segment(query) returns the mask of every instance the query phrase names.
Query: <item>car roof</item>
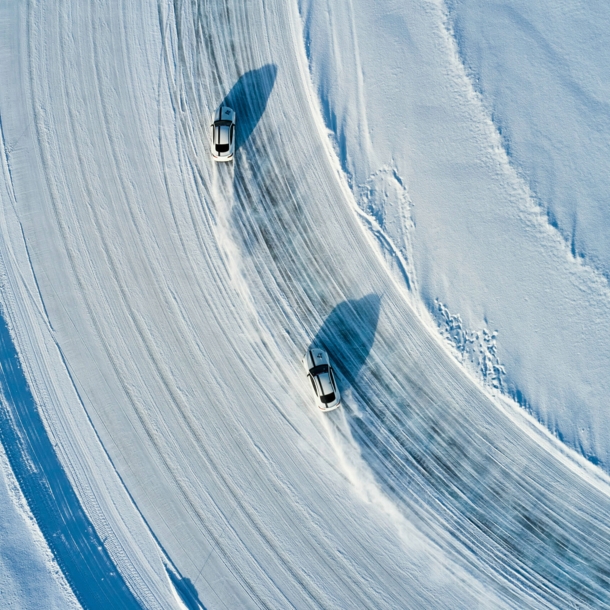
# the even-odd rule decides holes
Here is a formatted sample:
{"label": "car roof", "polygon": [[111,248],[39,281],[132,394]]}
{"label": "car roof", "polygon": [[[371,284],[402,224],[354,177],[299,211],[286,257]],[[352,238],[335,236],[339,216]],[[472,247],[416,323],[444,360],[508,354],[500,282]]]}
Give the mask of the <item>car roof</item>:
{"label": "car roof", "polygon": [[215,143],[220,144],[230,144],[229,123],[226,124],[215,125],[214,132],[214,139]]}
{"label": "car roof", "polygon": [[329,365],[325,364],[317,364],[317,365],[310,369],[310,374],[314,376],[320,375],[326,373],[328,373],[329,369]]}

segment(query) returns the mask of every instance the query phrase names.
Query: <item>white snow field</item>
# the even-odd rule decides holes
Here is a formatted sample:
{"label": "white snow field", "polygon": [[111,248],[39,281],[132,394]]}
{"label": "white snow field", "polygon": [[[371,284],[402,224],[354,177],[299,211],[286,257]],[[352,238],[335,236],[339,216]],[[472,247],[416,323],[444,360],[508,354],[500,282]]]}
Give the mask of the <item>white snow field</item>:
{"label": "white snow field", "polygon": [[[75,598],[85,608],[601,608],[610,606],[610,481],[604,471],[564,444],[503,393],[501,366],[540,418],[566,435],[584,422],[582,453],[605,464],[604,412],[601,404],[604,326],[567,352],[564,344],[579,326],[608,316],[605,280],[582,260],[575,260],[507,158],[484,104],[471,88],[440,3],[379,2],[371,14],[367,3],[266,1],[71,3],[29,1],[0,7],[1,140],[0,291],[0,439],[29,507]],[[327,347],[338,375],[344,407],[327,415],[317,412],[300,360],[310,344]],[[456,357],[429,312],[436,307],[446,319],[447,334],[476,344],[467,329],[484,319],[491,330],[503,324],[501,337],[481,337],[487,385]],[[211,113],[224,101],[238,111],[236,162],[218,167],[209,156],[208,132]],[[594,380],[589,403],[565,403],[568,389],[578,398],[587,384],[583,361]],[[532,302],[514,314],[513,292],[525,270],[532,273],[520,294]],[[409,91],[382,87],[386,69],[410,84]],[[548,377],[540,378],[530,359],[544,355]],[[526,323],[540,325],[539,340],[525,341]],[[383,67],[368,66],[385,48],[392,48]],[[491,281],[504,255],[503,285]],[[509,366],[518,360],[524,369],[523,380]],[[455,249],[461,235],[469,251]],[[384,16],[387,34],[373,17]],[[463,213],[443,216],[458,205]]]}

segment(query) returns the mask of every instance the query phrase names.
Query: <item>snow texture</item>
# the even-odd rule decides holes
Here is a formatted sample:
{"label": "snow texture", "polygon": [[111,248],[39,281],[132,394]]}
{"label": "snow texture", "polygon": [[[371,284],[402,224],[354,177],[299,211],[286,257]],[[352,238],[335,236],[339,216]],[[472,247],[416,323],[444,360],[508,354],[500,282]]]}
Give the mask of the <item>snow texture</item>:
{"label": "snow texture", "polygon": [[[28,1],[0,7],[0,92],[0,300],[3,318],[1,427],[7,477],[15,476],[27,507],[13,495],[3,503],[24,521],[30,510],[45,544],[31,545],[31,562],[44,567],[27,579],[21,572],[8,583],[12,603],[28,607],[30,591],[45,588],[85,607],[200,608],[602,608],[610,606],[610,486],[607,437],[608,289],[601,267],[574,253],[527,179],[527,155],[511,157],[489,111],[495,95],[476,88],[466,5],[390,0],[214,1],[112,4]],[[343,407],[326,415],[316,410],[300,358],[312,344],[330,351],[343,399]],[[237,148],[234,164],[214,165],[209,154],[209,117],[222,102],[237,109]],[[0,558],[19,571],[7,537]]]}

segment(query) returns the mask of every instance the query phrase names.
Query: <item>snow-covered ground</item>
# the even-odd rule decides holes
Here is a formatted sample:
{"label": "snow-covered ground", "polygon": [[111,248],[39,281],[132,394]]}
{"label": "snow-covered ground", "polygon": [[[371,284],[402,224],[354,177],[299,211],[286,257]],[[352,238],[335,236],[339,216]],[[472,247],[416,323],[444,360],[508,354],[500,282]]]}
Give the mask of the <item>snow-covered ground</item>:
{"label": "snow-covered ground", "polygon": [[360,208],[377,222],[382,233],[407,262],[411,283],[465,363],[471,364],[485,383],[512,396],[570,446],[607,470],[610,466],[610,410],[607,405],[610,392],[610,308],[607,185],[610,161],[608,106],[610,9],[606,3],[453,0],[448,11],[442,2],[382,0],[378,2],[305,0],[300,3],[313,79],[341,163]]}
{"label": "snow-covered ground", "polygon": [[[529,150],[513,153],[506,144],[517,113],[509,103],[500,121],[492,110],[506,95],[486,82],[491,71],[472,59],[471,46],[494,36],[477,34],[476,4],[421,2],[226,1],[190,3],[57,3],[32,1],[0,8],[0,91],[1,151],[0,284],[2,359],[0,430],[10,466],[47,546],[32,546],[31,555],[48,570],[31,576],[33,586],[64,592],[63,577],[83,607],[208,608],[486,608],[607,607],[610,602],[610,487],[603,396],[608,356],[608,290],[593,231],[573,249],[553,207],[565,205],[534,187]],[[325,345],[333,358],[345,403],[328,416],[316,412],[300,360],[310,344]],[[238,137],[235,164],[215,166],[208,155],[209,116],[224,99],[238,111]],[[0,500],[23,520],[29,516],[14,494]],[[48,585],[51,551],[64,575]],[[13,582],[11,603],[31,603]],[[3,562],[13,562],[8,539],[1,541]],[[546,427],[509,397],[516,396]]]}

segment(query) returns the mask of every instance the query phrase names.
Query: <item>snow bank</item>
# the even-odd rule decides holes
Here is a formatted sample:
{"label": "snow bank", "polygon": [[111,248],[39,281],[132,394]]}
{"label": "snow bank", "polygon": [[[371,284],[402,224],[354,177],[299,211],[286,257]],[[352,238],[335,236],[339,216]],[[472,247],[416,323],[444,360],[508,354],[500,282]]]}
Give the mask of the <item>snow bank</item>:
{"label": "snow bank", "polygon": [[610,209],[607,204],[610,180],[610,6],[604,0],[532,3],[521,0],[482,2],[475,0],[452,0],[448,3],[450,19],[458,49],[469,76],[497,130],[511,164],[528,186],[536,202],[546,214],[551,225],[557,228],[572,254],[610,279]]}
{"label": "snow bank", "polygon": [[50,610],[74,610],[81,607],[68,585],[42,536],[13,475],[4,452],[0,444],[0,530],[0,601],[6,610],[33,610],[41,607],[41,600],[44,600],[44,607]]}

